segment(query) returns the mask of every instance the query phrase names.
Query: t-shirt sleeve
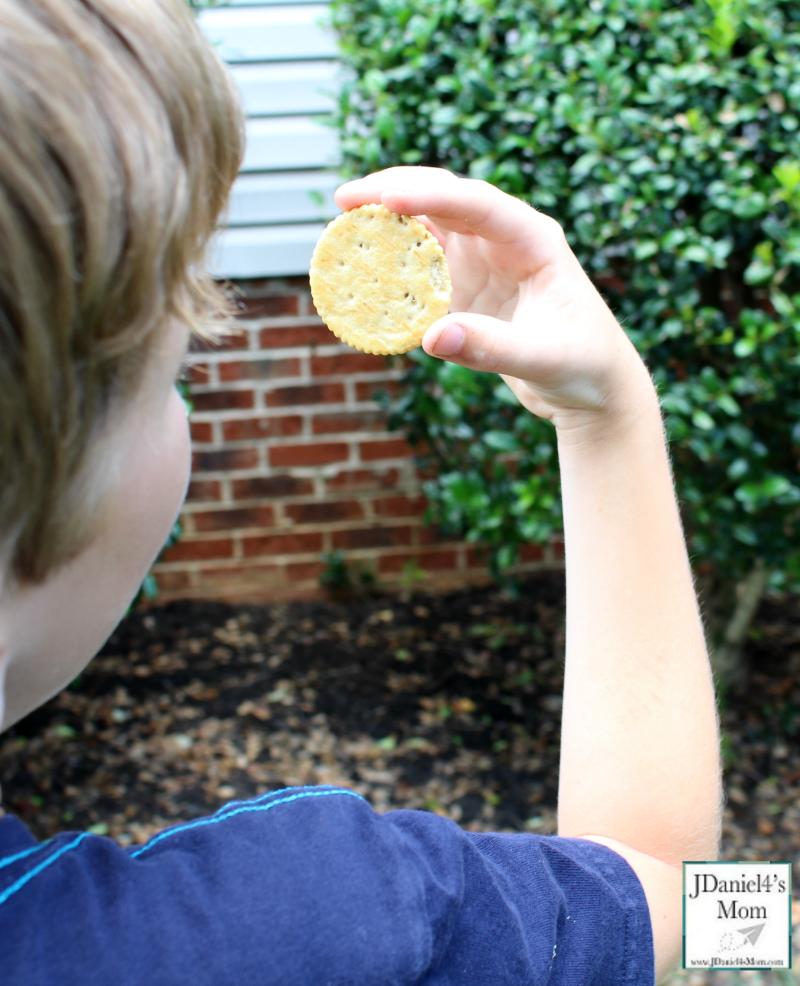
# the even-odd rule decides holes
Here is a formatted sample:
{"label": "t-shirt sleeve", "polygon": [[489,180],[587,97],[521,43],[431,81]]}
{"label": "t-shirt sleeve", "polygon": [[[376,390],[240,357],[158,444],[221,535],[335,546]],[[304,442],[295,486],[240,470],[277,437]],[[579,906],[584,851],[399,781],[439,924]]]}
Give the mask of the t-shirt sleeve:
{"label": "t-shirt sleeve", "polygon": [[69,832],[40,845],[14,817],[0,818],[0,982],[47,986],[272,986],[544,986],[653,986],[654,962],[649,914],[641,885],[627,862],[611,850],[584,840],[543,836],[469,833],[448,820],[426,812],[399,810],[380,815],[355,793],[344,788],[312,787],[273,792],[251,801],[233,802],[214,815],[164,830],[142,847],[123,849],[108,838]]}

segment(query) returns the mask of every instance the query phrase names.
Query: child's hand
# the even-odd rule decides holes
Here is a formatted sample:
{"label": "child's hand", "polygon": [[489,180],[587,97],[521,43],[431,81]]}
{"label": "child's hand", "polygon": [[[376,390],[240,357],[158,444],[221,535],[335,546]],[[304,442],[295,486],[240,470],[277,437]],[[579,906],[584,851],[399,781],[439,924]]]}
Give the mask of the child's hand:
{"label": "child's hand", "polygon": [[392,211],[420,217],[444,247],[453,283],[452,314],[437,321],[426,332],[422,344],[426,352],[474,369],[500,373],[526,408],[564,428],[613,413],[627,405],[636,389],[652,383],[640,357],[574,256],[557,222],[485,182],[459,178],[444,169],[396,167],[348,183],[337,189],[336,202],[344,211],[368,203],[382,203]]}

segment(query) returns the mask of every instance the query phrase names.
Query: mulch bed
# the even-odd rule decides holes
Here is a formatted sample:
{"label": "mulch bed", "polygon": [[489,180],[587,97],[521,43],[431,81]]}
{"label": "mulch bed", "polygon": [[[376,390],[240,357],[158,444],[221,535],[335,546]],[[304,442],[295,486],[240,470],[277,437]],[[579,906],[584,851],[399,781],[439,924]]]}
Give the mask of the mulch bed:
{"label": "mulch bed", "polygon": [[[19,815],[40,839],[68,829],[90,829],[125,844],[141,843],[161,827],[213,812],[227,801],[294,784],[345,784],[367,797],[376,809],[420,808],[445,814],[470,830],[554,832],[564,643],[564,573],[550,572],[528,579],[518,600],[493,587],[468,589],[441,596],[420,594],[406,600],[377,595],[340,602],[312,602],[259,606],[183,601],[130,614],[76,682],[0,738],[0,773],[5,809]],[[800,597],[763,600],[747,650],[752,671],[745,693],[729,697],[722,711],[727,789],[722,858],[792,860],[800,873]]]}

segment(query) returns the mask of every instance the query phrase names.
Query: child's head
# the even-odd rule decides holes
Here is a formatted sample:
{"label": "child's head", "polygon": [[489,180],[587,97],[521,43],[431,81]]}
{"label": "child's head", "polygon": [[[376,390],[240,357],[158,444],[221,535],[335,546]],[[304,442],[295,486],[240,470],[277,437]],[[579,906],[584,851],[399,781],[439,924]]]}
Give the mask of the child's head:
{"label": "child's head", "polygon": [[[0,0],[0,586],[0,684],[6,671],[6,725],[57,690],[98,647],[124,611],[176,516],[188,477],[188,429],[172,384],[190,332],[210,337],[224,303],[203,267],[204,253],[240,164],[243,144],[242,112],[227,73],[199,30],[186,0]],[[49,620],[56,638],[44,631]]]}

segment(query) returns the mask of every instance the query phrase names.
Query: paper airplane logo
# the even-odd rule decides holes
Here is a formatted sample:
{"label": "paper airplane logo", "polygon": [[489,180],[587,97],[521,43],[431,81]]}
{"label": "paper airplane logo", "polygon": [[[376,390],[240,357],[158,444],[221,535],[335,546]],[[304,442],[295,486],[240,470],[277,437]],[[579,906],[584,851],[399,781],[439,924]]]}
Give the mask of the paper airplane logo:
{"label": "paper airplane logo", "polygon": [[752,947],[755,945],[763,930],[766,923],[763,923],[758,925],[743,929],[737,929],[739,933],[745,937]]}

